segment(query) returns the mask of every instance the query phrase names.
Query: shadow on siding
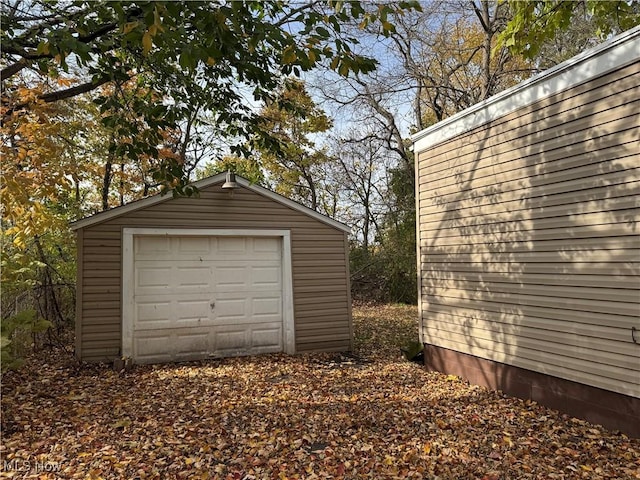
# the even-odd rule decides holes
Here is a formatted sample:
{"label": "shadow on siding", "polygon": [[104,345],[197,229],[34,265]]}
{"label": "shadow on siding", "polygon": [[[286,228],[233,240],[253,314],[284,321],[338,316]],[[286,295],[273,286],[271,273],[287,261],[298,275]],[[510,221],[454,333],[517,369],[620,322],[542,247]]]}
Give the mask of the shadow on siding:
{"label": "shadow on siding", "polygon": [[[638,248],[638,183],[637,158],[638,93],[628,92],[564,110],[569,119],[555,126],[552,115],[536,120],[536,131],[529,135],[534,140],[519,149],[516,165],[501,164],[500,153],[494,158],[492,175],[477,167],[488,151],[495,151],[494,127],[486,124],[481,138],[473,143],[477,150],[468,168],[451,161],[457,192],[434,200],[445,212],[422,250],[423,292],[429,302],[423,309],[427,344],[430,337],[464,345],[464,351],[477,356],[586,383],[629,382],[640,368],[640,348],[630,343],[630,326],[637,321],[640,267],[630,248]],[[477,360],[475,381],[498,389],[509,385],[529,398],[544,397],[514,370],[501,368],[487,369],[485,363]],[[622,129],[627,131],[626,142],[610,142]],[[548,134],[543,142],[535,139],[543,131]],[[473,370],[473,356],[464,359]],[[518,167],[510,175],[503,170]],[[634,100],[636,108],[629,108],[629,102]],[[500,150],[505,155],[510,146]],[[446,363],[445,357],[435,362]]]}

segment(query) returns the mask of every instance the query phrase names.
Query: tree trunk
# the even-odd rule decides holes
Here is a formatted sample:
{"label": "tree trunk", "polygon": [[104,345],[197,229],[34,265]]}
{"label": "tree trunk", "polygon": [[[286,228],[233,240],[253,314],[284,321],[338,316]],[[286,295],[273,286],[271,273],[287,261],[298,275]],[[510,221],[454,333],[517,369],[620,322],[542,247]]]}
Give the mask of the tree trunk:
{"label": "tree trunk", "polygon": [[112,165],[111,158],[109,157],[105,166],[105,168],[101,192],[102,204],[102,210],[105,211],[109,209],[109,193],[111,182],[113,176],[112,169]]}
{"label": "tree trunk", "polygon": [[119,190],[119,194],[120,206],[123,206],[125,202],[124,201],[124,163],[120,163],[120,171],[121,177],[120,175]]}

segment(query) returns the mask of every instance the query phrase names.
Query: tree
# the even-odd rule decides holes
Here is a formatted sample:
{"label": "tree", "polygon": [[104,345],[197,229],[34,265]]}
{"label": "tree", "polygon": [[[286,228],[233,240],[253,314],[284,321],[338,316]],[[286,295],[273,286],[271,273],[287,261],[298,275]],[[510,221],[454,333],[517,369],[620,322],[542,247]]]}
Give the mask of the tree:
{"label": "tree", "polygon": [[408,15],[397,20],[397,34],[392,34],[394,52],[401,59],[404,70],[414,88],[414,116],[415,128],[419,130],[444,119],[489,97],[527,78],[532,72],[531,64],[518,56],[511,54],[505,47],[496,47],[498,34],[507,23],[510,13],[505,4],[487,0],[451,1],[440,2],[429,11]]}
{"label": "tree", "polygon": [[348,205],[343,215],[343,219],[347,224],[352,225],[352,234],[366,252],[370,252],[370,245],[377,239],[382,216],[387,210],[386,198],[386,182],[384,176],[387,170],[387,154],[384,143],[365,130],[355,128],[346,135],[335,140],[335,150],[333,154],[339,165],[339,171],[334,181],[341,186],[343,197],[342,202]]}
{"label": "tree", "polygon": [[226,156],[218,160],[207,163],[202,169],[198,171],[198,178],[203,178],[225,172],[229,171],[237,174],[245,178],[251,182],[258,185],[264,186],[266,182],[261,166],[256,156],[248,158],[233,156]]}
{"label": "tree", "polygon": [[[341,74],[371,71],[376,63],[372,58],[355,54],[350,46],[358,41],[342,34],[340,25],[350,18],[369,21],[380,18],[384,33],[392,28],[386,20],[391,7],[381,5],[374,14],[367,13],[358,2],[336,3],[333,8],[314,2],[299,5],[279,2],[116,2],[4,0],[0,3],[3,17],[1,64],[2,92],[0,112],[2,117],[3,198],[11,197],[11,208],[4,208],[17,242],[47,229],[42,216],[27,213],[41,209],[42,200],[54,200],[58,191],[85,177],[78,172],[87,162],[55,160],[72,158],[67,152],[82,150],[99,124],[107,143],[95,151],[104,157],[100,194],[102,209],[110,207],[113,183],[116,178],[119,204],[125,200],[126,180],[133,177],[145,186],[139,195],[148,195],[158,184],[179,194],[189,194],[188,177],[207,148],[197,128],[203,126],[236,154],[247,157],[255,147],[276,152],[280,146],[257,113],[260,102],[271,102],[288,75],[301,73],[325,62]],[[71,118],[78,127],[74,148],[56,141],[52,131],[61,129]],[[79,107],[89,94],[100,110]],[[397,8],[410,8],[412,4],[404,1]],[[75,121],[86,111],[85,123]]]}
{"label": "tree", "polygon": [[[365,152],[372,143],[381,147],[384,152],[376,155],[385,157],[385,172],[378,175],[377,189],[383,191],[384,207],[375,211],[375,222],[363,222],[364,230],[374,223],[376,234],[370,241],[369,235],[357,237],[352,244],[353,257],[359,263],[351,270],[359,273],[358,281],[381,300],[402,301],[415,301],[415,225],[414,158],[406,138],[409,128],[421,129],[456,113],[525,78],[531,70],[528,64],[503,49],[499,57],[491,57],[497,34],[506,22],[508,10],[496,2],[482,1],[439,1],[426,4],[424,10],[391,17],[394,28],[386,38],[380,39],[378,28],[373,24],[362,32],[361,46],[374,49],[386,57],[386,66],[373,72],[342,78],[332,75],[332,81],[324,81],[319,87],[326,99],[340,111],[350,110],[352,122],[367,126],[359,136],[349,136],[349,144],[360,143],[358,150]],[[360,174],[350,174],[353,179],[367,179],[367,163],[362,161]]]}
{"label": "tree", "polygon": [[[52,103],[96,90],[107,83],[115,88],[132,79],[158,93],[152,101],[130,106],[152,131],[173,127],[187,118],[190,108],[197,104],[215,116],[219,136],[239,139],[232,146],[233,152],[246,154],[255,143],[265,146],[271,144],[269,134],[263,130],[251,103],[269,100],[282,83],[282,77],[306,71],[325,61],[342,74],[372,71],[376,63],[373,59],[353,53],[349,45],[357,40],[341,36],[340,24],[351,18],[366,20],[372,18],[358,2],[336,3],[334,9],[324,7],[316,1],[303,4],[289,4],[285,2],[118,2],[2,1],[3,26],[2,35],[2,118],[5,122],[32,109],[39,103]],[[129,145],[127,152],[157,156],[157,149],[152,137]],[[119,98],[100,94],[98,99],[103,112],[117,110]],[[173,168],[159,169],[158,180],[169,180],[174,172]],[[52,81],[63,76],[67,84],[62,88],[56,88]],[[129,124],[120,124],[120,134],[131,133]],[[36,79],[44,88],[36,88],[32,79]],[[387,31],[392,27],[383,21],[383,29]],[[410,3],[402,2],[401,8],[409,7]],[[109,115],[103,120],[108,123],[113,117]]]}
{"label": "tree", "polygon": [[321,178],[318,169],[330,159],[322,149],[317,148],[312,138],[313,135],[325,132],[331,128],[331,121],[323,111],[315,105],[302,82],[290,79],[274,101],[269,102],[261,112],[261,128],[272,133],[279,145],[277,151],[264,148],[260,148],[260,161],[263,168],[267,171],[276,191],[300,202],[314,210],[319,210],[319,197],[317,179]]}
{"label": "tree", "polygon": [[498,48],[507,47],[516,52],[533,59],[538,55],[542,47],[552,40],[560,33],[569,29],[576,20],[583,21],[585,17],[592,23],[595,28],[593,32],[601,40],[612,34],[622,32],[640,24],[640,2],[636,1],[614,0],[610,1],[592,0],[571,1],[555,0],[508,0],[509,7],[513,14],[511,19],[499,36]]}

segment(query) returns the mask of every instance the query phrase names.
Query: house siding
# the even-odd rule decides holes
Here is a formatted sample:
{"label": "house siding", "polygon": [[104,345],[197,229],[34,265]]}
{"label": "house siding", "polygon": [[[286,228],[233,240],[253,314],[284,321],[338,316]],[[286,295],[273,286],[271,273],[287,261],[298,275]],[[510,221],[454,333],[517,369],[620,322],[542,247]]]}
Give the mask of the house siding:
{"label": "house siding", "polygon": [[122,231],[125,227],[277,229],[290,230],[296,351],[302,352],[318,350],[331,351],[351,350],[351,323],[349,297],[348,252],[345,248],[345,233],[302,213],[245,188],[235,190],[232,197],[218,185],[201,189],[200,197],[171,199],[80,229],[83,247],[79,264],[82,293],[80,303],[82,329],[78,346],[83,361],[109,361],[120,354],[122,333],[121,329]]}
{"label": "house siding", "polygon": [[631,328],[640,324],[640,240],[638,229],[640,213],[640,61],[636,61],[521,108],[417,153],[417,176],[421,335],[424,343],[634,397],[640,397],[640,346],[632,342]]}

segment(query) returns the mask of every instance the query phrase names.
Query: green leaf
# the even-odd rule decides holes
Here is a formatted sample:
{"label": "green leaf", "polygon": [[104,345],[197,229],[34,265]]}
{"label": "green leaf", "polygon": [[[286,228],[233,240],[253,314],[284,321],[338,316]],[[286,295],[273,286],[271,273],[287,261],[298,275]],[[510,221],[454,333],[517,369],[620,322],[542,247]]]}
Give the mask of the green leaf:
{"label": "green leaf", "polygon": [[317,26],[319,27],[316,27],[316,32],[323,38],[327,38],[330,36],[329,31],[325,28],[321,26]]}
{"label": "green leaf", "polygon": [[52,322],[49,321],[42,318],[40,318],[33,323],[31,327],[31,331],[34,333],[40,333],[45,331],[49,328],[53,326]]}

